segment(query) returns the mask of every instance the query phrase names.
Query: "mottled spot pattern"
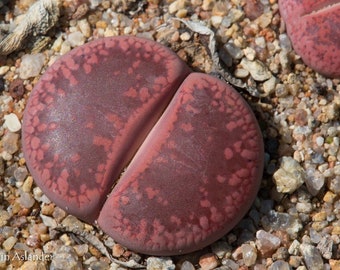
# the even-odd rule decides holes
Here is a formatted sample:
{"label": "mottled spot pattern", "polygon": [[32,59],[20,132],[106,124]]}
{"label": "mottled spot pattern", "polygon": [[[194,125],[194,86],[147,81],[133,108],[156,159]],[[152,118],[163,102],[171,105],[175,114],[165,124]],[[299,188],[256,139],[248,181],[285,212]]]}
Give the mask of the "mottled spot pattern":
{"label": "mottled spot pattern", "polygon": [[[154,254],[163,254],[167,251],[172,253],[189,252],[195,249],[201,248],[219,238],[243,217],[256,195],[253,191],[258,189],[262,171],[262,157],[263,147],[259,130],[254,116],[247,105],[231,87],[210,76],[195,73],[188,76],[174,97],[166,110],[139,150],[105,204],[98,221],[101,228],[108,232],[119,242],[130,246],[137,251],[149,250]],[[188,122],[190,122],[190,128],[183,128]]]}
{"label": "mottled spot pattern", "polygon": [[318,72],[327,76],[340,78],[340,4],[340,0],[321,0],[317,1],[311,0],[279,0],[280,12],[286,24],[287,32],[292,42],[294,49],[301,57],[306,64]]}
{"label": "mottled spot pattern", "polygon": [[[23,130],[23,147],[29,168],[36,181],[49,198],[71,213],[89,222],[93,222],[97,216],[107,194],[111,189],[122,170],[126,165],[181,83],[189,72],[188,68],[179,60],[175,54],[159,44],[141,39],[121,37],[117,38],[99,40],[78,48],[60,59],[44,74],[30,97],[24,117]],[[132,63],[125,59],[133,59]]]}

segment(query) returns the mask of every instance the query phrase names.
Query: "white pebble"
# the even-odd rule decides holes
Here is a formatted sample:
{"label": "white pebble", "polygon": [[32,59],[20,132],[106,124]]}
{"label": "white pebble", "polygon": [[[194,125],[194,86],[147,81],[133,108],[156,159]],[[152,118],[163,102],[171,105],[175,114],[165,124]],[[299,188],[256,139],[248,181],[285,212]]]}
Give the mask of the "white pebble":
{"label": "white pebble", "polygon": [[261,62],[257,60],[253,61],[249,61],[247,58],[243,58],[240,63],[244,69],[245,69],[250,72],[250,73],[254,80],[259,81],[263,81],[267,80],[272,77],[272,74],[271,73],[265,65]]}
{"label": "white pebble", "polygon": [[45,55],[41,53],[37,53],[39,54],[32,54],[34,55],[27,54],[22,57],[20,66],[19,71],[19,77],[22,79],[27,79],[33,77],[38,76],[44,64],[45,60]]}
{"label": "white pebble", "polygon": [[1,66],[0,69],[0,74],[1,76],[7,73],[8,70],[10,69],[9,66]]}
{"label": "white pebble", "polygon": [[8,129],[8,130],[12,132],[16,132],[20,130],[21,128],[21,124],[16,114],[12,113],[9,114],[4,116],[5,121],[4,124]]}
{"label": "white pebble", "polygon": [[306,173],[299,163],[291,157],[283,157],[282,159],[280,168],[274,173],[273,177],[277,187],[277,191],[279,192],[286,193],[292,193],[302,185],[306,179]]}
{"label": "white pebble", "polygon": [[76,47],[84,44],[85,42],[85,38],[83,34],[79,31],[75,31],[77,32],[70,33],[67,38],[67,40],[71,46],[72,47]]}
{"label": "white pebble", "polygon": [[320,136],[316,138],[316,143],[318,146],[322,146],[324,143],[324,138]]}

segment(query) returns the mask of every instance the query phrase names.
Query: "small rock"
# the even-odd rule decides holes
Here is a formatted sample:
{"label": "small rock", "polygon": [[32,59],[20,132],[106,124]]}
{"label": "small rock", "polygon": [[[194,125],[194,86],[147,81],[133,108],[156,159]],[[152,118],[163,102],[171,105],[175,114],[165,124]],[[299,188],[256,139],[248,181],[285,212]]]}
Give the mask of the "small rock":
{"label": "small rock", "polygon": [[12,236],[8,237],[2,244],[2,245],[5,251],[10,251],[16,243],[18,239],[16,237]]}
{"label": "small rock", "polygon": [[[31,190],[33,183],[33,177],[30,176],[28,177],[27,178],[22,186],[22,190],[25,192],[31,192]],[[21,168],[24,168],[26,169],[26,173],[25,170],[23,169],[23,172],[18,176],[21,178],[16,178],[17,180],[18,181],[22,179],[22,178],[25,179],[26,177],[25,175],[25,178],[23,178],[25,174],[27,175],[28,172],[27,171],[26,167],[18,167],[20,168],[16,169],[15,174],[17,170]]]}
{"label": "small rock", "polygon": [[20,200],[20,205],[25,208],[30,208],[34,205],[35,201],[31,193],[27,192],[22,192],[22,190],[20,193],[20,197],[19,202]]}
{"label": "small rock", "polygon": [[175,266],[172,261],[171,258],[161,257],[150,257],[146,259],[147,265],[146,269],[149,270],[174,270],[175,268]]}
{"label": "small rock", "polygon": [[89,250],[89,248],[87,244],[83,244],[81,245],[77,245],[73,246],[74,249],[78,256],[81,257],[85,255]]}
{"label": "small rock", "polygon": [[233,43],[229,42],[225,44],[224,47],[229,54],[233,59],[241,59],[244,55],[243,51]]}
{"label": "small rock", "polygon": [[202,270],[208,270],[213,269],[217,267],[219,263],[215,255],[211,253],[209,253],[200,257],[199,262],[199,264]]}
{"label": "small rock", "polygon": [[217,28],[221,25],[223,18],[222,16],[212,16],[211,19],[211,23],[214,28]]}
{"label": "small rock", "polygon": [[231,246],[226,242],[224,241],[218,241],[214,243],[211,246],[212,251],[218,258],[222,259],[226,254],[231,252],[232,250]]}
{"label": "small rock", "polygon": [[51,262],[50,269],[51,270],[62,270],[66,269],[73,270],[78,270],[83,269],[82,265],[79,261],[76,253],[72,247],[68,246],[62,246],[53,254],[53,258]]}
{"label": "small rock", "polygon": [[40,215],[40,216],[45,226],[49,227],[53,229],[57,227],[57,222],[55,221],[56,220],[48,216],[41,214]]}
{"label": "small rock", "polygon": [[261,253],[262,255],[267,256],[273,254],[280,245],[281,244],[281,240],[277,237],[263,230],[259,230],[256,234],[256,245],[258,249]]}
{"label": "small rock", "polygon": [[7,132],[2,138],[1,143],[2,141],[2,144],[3,150],[10,154],[13,154],[19,150],[19,134],[11,132]]}
{"label": "small rock", "polygon": [[329,189],[334,193],[339,194],[340,192],[340,175],[337,175],[337,176],[331,179],[329,183]]}
{"label": "small rock", "polygon": [[296,208],[298,212],[303,213],[310,213],[313,209],[313,207],[311,203],[303,202],[299,202],[296,204]]}
{"label": "small rock", "polygon": [[[27,168],[25,167],[18,167],[14,172],[14,176],[18,182],[23,182],[27,176],[28,174]],[[24,190],[27,192],[30,190]],[[17,135],[19,134],[14,134]]]}
{"label": "small rock", "polygon": [[254,60],[256,55],[256,51],[252,48],[250,47],[246,47],[243,51],[244,54],[248,60],[252,61]]}
{"label": "small rock", "polygon": [[333,244],[333,240],[329,235],[325,235],[327,236],[322,237],[320,241],[317,246],[317,248],[320,252],[323,258],[327,259],[327,260],[331,259],[332,255]]}
{"label": "small rock", "polygon": [[265,94],[268,95],[272,94],[274,92],[276,84],[276,79],[273,75],[270,79],[266,80],[263,84],[263,89]]}
{"label": "small rock", "polygon": [[317,248],[309,244],[301,244],[300,247],[300,251],[304,259],[307,269],[319,270],[323,270],[324,269],[324,265],[323,260],[319,251]]}
{"label": "small rock", "polygon": [[103,261],[93,261],[95,262],[91,262],[90,265],[90,269],[93,270],[104,270],[109,269],[109,264],[107,262]]}
{"label": "small rock", "polygon": [[195,270],[195,268],[192,263],[188,261],[184,261],[181,265],[180,270]]}
{"label": "small rock", "polygon": [[[92,34],[91,26],[90,25],[86,19],[83,19],[78,21],[78,25],[82,34],[85,36],[83,37],[89,38]],[[86,4],[85,6],[87,6]]]}
{"label": "small rock", "polygon": [[239,265],[237,263],[230,259],[224,258],[222,261],[223,268],[221,269],[235,270],[239,270]]}
{"label": "small rock", "polygon": [[262,14],[263,14],[264,8],[263,4],[258,0],[246,0],[244,8],[245,15],[251,20],[255,20],[257,18]]}
{"label": "small rock", "polygon": [[69,215],[62,221],[62,225],[72,231],[72,230],[76,230],[81,231],[84,229],[84,223],[80,221],[80,220],[75,217],[71,215]]}
{"label": "small rock", "polygon": [[253,79],[257,81],[263,81],[267,80],[272,77],[272,74],[271,73],[265,65],[261,62],[257,60],[253,61],[250,61],[246,58],[242,58],[241,63],[242,67],[248,71],[249,71]]}
{"label": "small rock", "polygon": [[11,97],[17,100],[20,100],[23,96],[25,92],[24,81],[21,79],[16,79],[12,81],[9,86],[9,92]]}
{"label": "small rock", "polygon": [[44,64],[45,60],[45,55],[41,53],[37,53],[39,54],[31,54],[33,55],[28,54],[24,55],[21,60],[20,68],[18,69],[19,71],[19,77],[22,79],[27,79],[29,78],[38,76]]}
{"label": "small rock", "polygon": [[308,167],[306,170],[306,176],[305,180],[308,190],[313,196],[317,195],[324,185],[325,183],[325,178],[323,174],[319,171],[313,167]]}
{"label": "small rock", "polygon": [[185,32],[180,35],[180,39],[183,41],[187,41],[190,40],[191,36],[190,33],[186,32]]}
{"label": "small rock", "polygon": [[9,114],[4,116],[5,121],[4,124],[8,129],[8,130],[12,132],[16,132],[20,130],[21,128],[21,124],[16,114],[12,113]]}
{"label": "small rock", "polygon": [[1,66],[0,69],[0,76],[3,76],[4,75],[9,71],[10,67],[8,66]]}
{"label": "small rock", "polygon": [[247,78],[245,77],[249,76],[249,72],[246,70],[242,68],[237,68],[234,73],[235,77],[238,78]]}
{"label": "small rock", "polygon": [[299,253],[300,242],[295,239],[291,244],[288,249],[288,253],[292,255],[298,255]]}
{"label": "small rock", "polygon": [[290,270],[291,268],[289,264],[289,263],[286,262],[282,260],[278,260],[274,262],[268,269],[269,270]]}
{"label": "small rock", "polygon": [[70,33],[67,38],[67,40],[69,43],[71,47],[76,47],[84,44],[85,42],[85,37],[82,32],[78,31],[72,33]]}
{"label": "small rock", "polygon": [[125,251],[125,248],[119,244],[117,243],[115,243],[112,248],[112,254],[113,256],[118,258],[118,257],[122,256]]}
{"label": "small rock", "polygon": [[280,34],[279,37],[280,47],[284,50],[288,52],[292,51],[292,47],[289,37],[284,33],[285,34]]}
{"label": "small rock", "polygon": [[306,174],[304,170],[299,164],[298,162],[291,157],[283,157],[282,159],[280,168],[273,175],[275,183],[276,183],[277,191],[283,193],[292,193],[300,187],[304,182],[306,178]]}
{"label": "small rock", "polygon": [[272,20],[273,14],[272,12],[267,12],[263,14],[261,14],[261,16],[256,19],[257,24],[263,29],[269,26]]}
{"label": "small rock", "polygon": [[241,247],[243,260],[246,266],[251,266],[255,264],[257,257],[257,253],[256,248],[249,244],[243,244]]}
{"label": "small rock", "polygon": [[274,231],[279,230],[283,230],[287,232],[290,236],[292,239],[296,238],[298,233],[303,227],[301,223],[301,220],[296,215],[292,215],[285,213],[280,213],[273,210],[270,210],[261,220],[261,222],[263,226],[267,231],[274,230]]}

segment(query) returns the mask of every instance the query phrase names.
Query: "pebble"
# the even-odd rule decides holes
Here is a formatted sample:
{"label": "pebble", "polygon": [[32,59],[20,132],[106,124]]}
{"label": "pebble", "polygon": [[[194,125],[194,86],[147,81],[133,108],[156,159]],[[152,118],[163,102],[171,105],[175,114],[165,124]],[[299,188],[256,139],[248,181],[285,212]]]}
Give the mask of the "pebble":
{"label": "pebble", "polygon": [[82,244],[80,245],[76,245],[73,247],[78,256],[82,257],[83,256],[89,251],[89,248],[87,244]]}
{"label": "pebble", "polygon": [[258,249],[263,256],[268,256],[276,251],[276,249],[280,246],[281,242],[280,238],[277,237],[263,230],[260,230],[256,232],[256,245]]}
{"label": "pebble", "polygon": [[306,185],[309,191],[313,196],[317,195],[324,185],[325,183],[325,179],[324,175],[313,167],[308,167],[306,170],[306,177],[305,179]]}
{"label": "pebble", "polygon": [[267,96],[273,93],[275,89],[276,83],[276,79],[273,75],[270,79],[266,80],[263,84],[263,88],[264,92],[266,95]]}
{"label": "pebble", "polygon": [[39,75],[41,71],[45,61],[45,55],[41,53],[37,53],[39,54],[25,54],[21,59],[21,63],[19,69],[18,68],[19,73],[19,77],[22,79],[28,79],[32,77],[35,77]]}
{"label": "pebble", "polygon": [[79,262],[78,257],[75,251],[72,247],[62,245],[57,251],[53,253],[53,258],[51,262],[50,269],[51,270],[62,270],[66,269],[71,270],[76,270],[83,269],[82,264]]}
{"label": "pebble", "polygon": [[252,78],[256,81],[264,81],[269,79],[272,75],[270,71],[268,69],[263,63],[258,60],[251,61],[243,57],[240,63],[244,69],[246,69],[251,74]]}
{"label": "pebble", "polygon": [[249,61],[253,61],[254,60],[256,56],[256,52],[253,48],[249,47],[248,47],[244,49],[243,48],[243,52],[246,57]]}
{"label": "pebble", "polygon": [[189,261],[185,261],[181,264],[180,269],[181,270],[195,270],[195,269],[194,265],[190,262]]}
{"label": "pebble", "polygon": [[270,210],[265,217],[264,216],[261,220],[262,225],[268,230],[283,230],[288,233],[291,238],[295,239],[300,231],[303,227],[301,223],[301,221],[297,215],[292,215],[287,213],[283,213],[277,212],[273,210]]}
{"label": "pebble", "polygon": [[234,75],[235,77],[240,78],[245,78],[249,76],[249,72],[247,70],[240,68],[239,68],[235,70]]}
{"label": "pebble", "polygon": [[16,114],[12,113],[11,113],[4,116],[5,121],[4,123],[5,127],[7,127],[10,132],[19,132],[17,131],[21,130],[21,124]]}
{"label": "pebble", "polygon": [[214,243],[211,246],[212,251],[218,258],[222,259],[226,254],[231,253],[232,249],[230,245],[227,242],[223,241],[218,241]]}
{"label": "pebble", "polygon": [[8,66],[1,66],[0,69],[0,76],[3,76],[4,75],[9,71],[10,67]]}
{"label": "pebble", "polygon": [[249,244],[243,244],[241,247],[242,253],[242,257],[245,264],[245,265],[249,267],[255,264],[257,257],[257,252],[254,246],[253,246]]}
{"label": "pebble", "polygon": [[183,41],[187,41],[190,40],[191,36],[190,33],[186,32],[185,32],[180,35],[180,39]]}
{"label": "pebble", "polygon": [[291,268],[289,264],[289,263],[286,262],[282,260],[277,260],[279,261],[275,261],[268,269],[269,270],[290,270]]}
{"label": "pebble", "polygon": [[85,37],[82,32],[78,31],[71,33],[67,36],[67,40],[72,48],[82,45],[85,43]]}
{"label": "pebble", "polygon": [[[23,192],[31,192],[31,190],[33,183],[33,177],[30,176],[26,178],[27,173],[28,173],[26,168],[24,167],[18,167],[20,168],[16,169],[14,173],[15,173],[19,170],[21,171],[18,177],[20,177],[19,180],[21,180],[20,178],[26,179],[23,184],[21,188]],[[18,182],[18,178],[16,178],[17,180]]]}
{"label": "pebble", "polygon": [[[16,153],[19,149],[19,143],[20,135],[16,133],[11,132],[7,132],[2,138],[1,143],[2,141],[2,144],[3,150],[10,154],[12,154]],[[10,123],[11,128],[12,130],[12,127]],[[6,120],[9,121],[11,120]],[[7,121],[7,123],[6,126],[8,123]],[[15,116],[16,118],[16,115]]]}
{"label": "pebble", "polygon": [[12,236],[8,237],[2,244],[2,248],[3,247],[6,252],[7,250],[7,252],[11,250],[18,240],[16,237]]}
{"label": "pebble", "polygon": [[78,23],[77,23],[80,30],[84,37],[87,38],[91,37],[92,33],[91,27],[90,25],[86,19],[82,19],[84,20],[79,20]]}
{"label": "pebble", "polygon": [[292,46],[289,38],[287,34],[285,33],[279,35],[279,39],[280,47],[284,50],[288,52],[290,52],[292,50]]}
{"label": "pebble", "polygon": [[63,219],[62,224],[65,227],[72,231],[72,230],[76,230],[80,231],[84,230],[84,223],[82,222],[78,219],[72,215],[68,215],[67,217]]}
{"label": "pebble", "polygon": [[307,267],[307,269],[319,270],[323,270],[324,269],[324,265],[323,260],[319,251],[317,248],[309,244],[301,244],[300,247],[300,251],[304,259],[304,261]]}
{"label": "pebble", "polygon": [[221,25],[223,18],[224,17],[220,16],[214,15],[216,16],[212,16],[211,19],[211,23],[214,28],[217,28]]}
{"label": "pebble", "polygon": [[278,192],[285,193],[292,193],[296,190],[305,182],[306,178],[306,174],[304,170],[299,164],[298,162],[291,157],[287,156],[286,157],[282,157],[282,161],[281,162],[280,167],[273,175],[276,186]]}
{"label": "pebble", "polygon": [[30,208],[34,205],[35,201],[31,193],[27,192],[20,192],[20,197],[19,201],[21,206],[25,208]]}
{"label": "pebble", "polygon": [[213,269],[217,267],[219,263],[216,257],[213,253],[209,253],[200,257],[199,262],[199,264],[202,270],[208,270]]}
{"label": "pebble", "polygon": [[224,47],[232,58],[235,59],[240,59],[244,56],[244,52],[238,47],[233,43],[231,42],[229,42],[225,44]]}
{"label": "pebble", "polygon": [[11,217],[9,213],[7,212],[9,211],[3,210],[0,209],[0,227],[2,227],[6,225],[8,221]]}
{"label": "pebble", "polygon": [[323,258],[327,259],[328,260],[332,258],[332,254],[334,242],[331,236],[327,235],[325,236],[323,236],[317,246],[317,248],[320,252]]}
{"label": "pebble", "polygon": [[257,22],[259,26],[263,29],[264,29],[269,26],[272,20],[273,16],[272,12],[266,12],[256,19]]}
{"label": "pebble", "polygon": [[112,249],[112,256],[117,257],[117,258],[123,255],[125,251],[125,248],[119,244],[115,244],[117,243],[113,244]]}
{"label": "pebble", "polygon": [[171,259],[172,258],[162,257],[148,257],[146,261],[147,264],[146,269],[149,270],[175,270],[175,268],[176,268]]}
{"label": "pebble", "polygon": [[[14,176],[17,181],[19,182],[23,182],[26,178],[28,174],[28,171],[26,167],[18,167],[14,172]],[[29,192],[30,190],[30,188],[26,189],[23,188],[23,189],[25,192]],[[17,135],[19,134],[14,134]]]}
{"label": "pebble", "polygon": [[41,214],[40,215],[40,216],[45,226],[49,227],[49,228],[53,229],[57,227],[57,223],[54,218]]}

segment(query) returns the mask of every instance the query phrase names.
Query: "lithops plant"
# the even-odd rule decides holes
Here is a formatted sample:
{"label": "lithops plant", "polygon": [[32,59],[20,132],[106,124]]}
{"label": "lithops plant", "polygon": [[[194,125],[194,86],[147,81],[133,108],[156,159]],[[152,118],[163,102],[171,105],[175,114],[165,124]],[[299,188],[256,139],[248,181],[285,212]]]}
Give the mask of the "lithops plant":
{"label": "lithops plant", "polygon": [[247,212],[256,196],[261,180],[263,165],[263,146],[261,133],[255,117],[248,105],[232,87],[217,79],[206,74],[194,73],[168,48],[149,40],[124,36],[100,39],[77,48],[57,60],[44,74],[31,93],[24,115],[22,139],[24,153],[28,167],[37,184],[52,201],[70,213],[89,223],[95,223],[118,242],[135,251],[156,255],[172,255],[191,252],[212,243],[233,228]]}
{"label": "lithops plant", "polygon": [[316,71],[326,76],[340,78],[340,0],[323,0],[319,1],[309,0],[279,0],[280,12],[286,24],[287,32],[292,42],[294,49],[301,57],[306,64]]}

